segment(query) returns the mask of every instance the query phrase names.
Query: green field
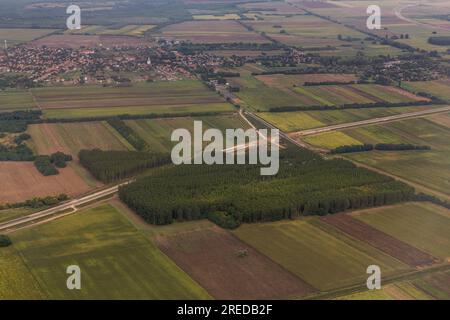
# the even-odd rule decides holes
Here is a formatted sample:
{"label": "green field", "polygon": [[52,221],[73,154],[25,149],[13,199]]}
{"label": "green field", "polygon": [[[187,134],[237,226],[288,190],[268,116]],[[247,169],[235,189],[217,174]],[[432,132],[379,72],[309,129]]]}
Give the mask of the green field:
{"label": "green field", "polygon": [[33,40],[42,37],[57,30],[54,29],[44,29],[12,28],[0,28],[0,39],[2,47],[5,39],[10,46]]}
{"label": "green field", "polygon": [[315,128],[344,123],[346,123],[399,114],[425,110],[442,106],[427,105],[425,106],[411,106],[401,107],[379,108],[348,109],[340,110],[323,110],[305,111],[283,112],[265,112],[257,113],[260,117],[271,123],[280,129],[286,132],[290,132]]}
{"label": "green field", "polygon": [[133,120],[125,121],[139,136],[141,136],[150,147],[152,151],[161,152],[170,152],[174,144],[170,138],[173,130],[180,128],[188,129],[192,134],[194,121],[202,121],[204,130],[211,128],[216,128],[221,130],[237,128],[248,128],[248,124],[243,121],[238,115],[232,115],[230,116],[206,117],[178,118],[166,119]]}
{"label": "green field", "polygon": [[36,105],[30,92],[23,90],[8,90],[4,91],[0,91],[0,111],[18,110],[25,109],[32,109],[36,107]]}
{"label": "green field", "polygon": [[357,213],[354,217],[400,240],[440,258],[444,261],[450,257],[450,210],[428,203],[410,203],[381,209],[379,208]]}
{"label": "green field", "polygon": [[142,36],[148,31],[154,28],[156,25],[135,25],[131,24],[116,28],[108,27],[104,26],[96,25],[83,26],[80,30],[67,30],[66,33],[71,34],[108,35],[117,35],[138,36]]}
{"label": "green field", "polygon": [[[209,295],[163,254],[145,237],[136,229],[115,209],[109,205],[102,205],[95,208],[86,210],[75,215],[43,225],[11,234],[14,245],[6,249],[0,249],[0,273],[6,274],[0,277],[0,296],[21,297],[25,298],[42,297],[53,299],[209,299]],[[66,289],[66,268],[70,265],[78,265],[81,269],[82,290],[71,290]]]}
{"label": "green field", "polygon": [[441,114],[421,118],[409,119],[383,124],[323,133],[305,137],[305,141],[311,144],[330,149],[345,145],[369,143],[373,144],[380,143],[405,143],[430,146],[432,150],[420,151],[376,151],[346,154],[348,158],[374,167],[424,186],[437,191],[449,194],[450,186],[450,146],[448,142],[450,138],[450,120],[447,114]]}
{"label": "green field", "polygon": [[25,215],[30,214],[39,210],[42,210],[46,208],[35,209],[29,208],[16,208],[14,209],[10,209],[0,210],[0,223],[15,219]]}
{"label": "green field", "polygon": [[[324,106],[339,106],[353,104],[368,104],[380,102],[395,103],[405,103],[419,101],[427,101],[427,99],[420,97],[398,88],[373,84],[333,85],[301,86],[289,85],[290,80],[284,81],[284,78],[279,75],[256,77],[249,74],[241,74],[240,77],[229,78],[228,81],[232,86],[241,88],[236,94],[239,99],[243,101],[243,105],[255,111],[267,111],[280,107],[293,106],[297,107]],[[315,75],[311,75],[311,81],[318,77]],[[302,81],[308,81],[305,77]]]}
{"label": "green field", "polygon": [[298,276],[311,285],[321,290],[329,290],[344,286],[365,283],[367,266],[373,264],[379,265],[387,276],[408,268],[394,258],[388,256],[369,246],[346,236],[317,219],[308,220],[294,221],[265,224],[254,224],[244,225],[233,232],[239,238]]}
{"label": "green field", "polygon": [[407,82],[403,82],[402,86],[410,91],[415,92],[424,92],[429,93],[435,96],[444,100],[450,101],[450,79],[445,80],[427,81]]}
{"label": "green field", "polygon": [[57,109],[52,109],[44,110],[44,116],[49,119],[76,119],[94,117],[110,117],[124,115],[148,115],[152,114],[161,115],[173,114],[175,116],[179,114],[201,113],[205,112],[218,113],[223,113],[232,112],[236,110],[230,103],[209,103],[208,104],[194,105],[177,105],[161,106],[139,107],[126,107],[104,108],[91,108]]}

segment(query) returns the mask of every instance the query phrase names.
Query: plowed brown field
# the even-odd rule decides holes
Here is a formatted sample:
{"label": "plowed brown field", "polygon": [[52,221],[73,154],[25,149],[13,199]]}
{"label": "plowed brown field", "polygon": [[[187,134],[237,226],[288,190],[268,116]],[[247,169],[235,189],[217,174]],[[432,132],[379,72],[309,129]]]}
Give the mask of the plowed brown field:
{"label": "plowed brown field", "polygon": [[[214,228],[200,231],[188,232],[167,236],[160,236],[156,238],[157,245],[185,271],[214,297],[218,299],[271,299],[303,296],[314,291],[313,288],[268,258],[259,253],[224,230],[214,227]],[[239,250],[246,250],[247,255],[240,257]]]}

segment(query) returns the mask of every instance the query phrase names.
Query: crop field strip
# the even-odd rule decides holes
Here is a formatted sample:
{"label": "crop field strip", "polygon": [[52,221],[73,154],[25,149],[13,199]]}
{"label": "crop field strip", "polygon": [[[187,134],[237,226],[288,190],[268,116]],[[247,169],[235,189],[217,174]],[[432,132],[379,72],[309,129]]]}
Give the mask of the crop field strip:
{"label": "crop field strip", "polygon": [[438,262],[438,259],[429,254],[409,245],[362,222],[346,214],[336,214],[320,218],[324,221],[344,232],[350,236],[366,243],[407,264],[412,267],[426,266]]}
{"label": "crop field strip", "polygon": [[450,258],[450,241],[449,237],[450,231],[450,210],[428,203],[411,203],[380,209],[376,209],[359,212],[356,214],[350,214],[354,218],[363,222],[383,232],[419,249],[429,253],[445,261]]}
{"label": "crop field strip", "polygon": [[78,152],[83,149],[93,149],[97,148],[103,150],[131,150],[134,148],[112,128],[105,121],[100,122],[89,122],[65,123],[57,124],[49,123],[30,125],[28,131],[32,138],[32,142],[38,154],[50,154],[59,151],[70,154],[75,158],[78,156]]}
{"label": "crop field strip", "polygon": [[171,38],[178,40],[183,40],[190,41],[194,43],[233,43],[237,42],[250,43],[267,43],[269,41],[256,32],[250,31],[235,21],[231,20],[207,20],[203,21],[199,20],[194,20],[170,25],[162,28],[161,32],[164,37]]}
{"label": "crop field strip", "polygon": [[172,131],[178,128],[184,128],[189,130],[192,135],[193,129],[194,121],[203,121],[203,129],[214,128],[221,130],[239,128],[248,129],[248,124],[243,121],[238,115],[233,115],[231,116],[197,117],[187,118],[155,119],[127,120],[126,124],[131,128],[149,145],[151,149],[150,151],[159,152],[170,152],[174,144],[170,138]]}
{"label": "crop field strip", "polygon": [[[23,231],[18,231],[12,235],[14,246],[0,253],[5,256],[0,260],[2,273],[15,269],[14,275],[8,273],[5,277],[0,277],[0,296],[20,296],[24,298],[43,297],[54,299],[187,299],[199,298],[206,299],[210,296],[163,254],[110,205],[106,204],[58,220]],[[66,265],[77,264],[83,271],[83,291],[71,291],[66,289]],[[5,264],[13,264],[14,269]]]}
{"label": "crop field strip", "polygon": [[256,111],[275,111],[279,107],[295,106],[297,107],[320,106],[337,106],[353,104],[367,104],[384,102],[389,103],[407,103],[423,101],[428,103],[429,99],[415,95],[405,90],[388,86],[384,86],[375,84],[355,84],[333,85],[297,86],[289,85],[289,79],[284,83],[284,77],[275,78],[266,77],[261,80],[250,75],[242,75],[238,78],[229,78],[228,80],[232,85],[242,88],[236,94],[240,99],[244,101],[245,105]]}
{"label": "crop field strip", "polygon": [[303,111],[281,112],[262,112],[258,113],[258,116],[271,123],[284,132],[292,132],[321,127],[370,119],[411,112],[427,110],[434,108],[441,107],[440,105],[426,105],[422,106],[408,106],[400,107],[378,108],[345,109],[339,110],[321,110]]}
{"label": "crop field strip", "polygon": [[156,241],[160,249],[173,260],[215,298],[220,299],[270,299],[287,298],[291,296],[299,297],[314,292],[313,288],[298,278],[252,248],[242,242],[225,230],[214,227],[206,230],[178,233],[174,235],[156,237]]}
{"label": "crop field strip", "polygon": [[349,237],[335,229],[328,228],[326,224],[315,217],[308,220],[289,221],[260,224],[250,224],[241,226],[233,232],[238,238],[247,243],[305,281],[321,291],[329,291],[340,287],[352,285],[365,281],[367,265],[376,264],[380,266],[386,275],[398,274],[409,269],[407,265],[356,239]]}

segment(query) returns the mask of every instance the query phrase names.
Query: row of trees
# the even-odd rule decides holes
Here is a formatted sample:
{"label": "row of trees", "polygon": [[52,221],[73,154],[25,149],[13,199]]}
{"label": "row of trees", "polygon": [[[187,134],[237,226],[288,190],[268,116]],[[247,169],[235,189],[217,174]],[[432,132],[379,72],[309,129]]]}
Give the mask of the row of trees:
{"label": "row of trees", "polygon": [[21,144],[14,146],[9,146],[1,145],[0,143],[0,161],[33,161],[35,157],[32,150],[26,145],[25,144]]}
{"label": "row of trees", "polygon": [[156,169],[137,181],[120,188],[119,193],[120,198],[148,222],[154,224],[168,224],[178,220],[190,220],[207,218],[220,225],[232,228],[243,222],[273,221],[283,219],[291,219],[301,215],[320,215],[355,209],[394,203],[411,199],[414,193],[413,188],[390,178],[362,168],[358,168],[348,161],[338,159],[326,161],[309,153],[298,157],[281,156],[280,170],[276,176],[260,176],[258,166],[246,165],[201,165],[166,167]]}
{"label": "row of trees", "polygon": [[60,195],[43,197],[38,197],[27,200],[23,202],[13,203],[4,204],[0,205],[0,210],[19,208],[27,207],[36,209],[37,208],[41,208],[50,206],[58,204],[69,199],[68,195],[64,194],[58,194]]}
{"label": "row of trees", "polygon": [[283,106],[273,107],[269,108],[269,112],[291,112],[295,111],[316,110],[328,110],[351,109],[374,108],[384,108],[408,106],[419,106],[437,104],[444,103],[440,101],[411,101],[409,102],[404,102],[394,103],[384,102],[364,103],[366,104],[357,103],[337,105],[323,105],[301,106]]}
{"label": "row of trees", "polygon": [[119,119],[114,119],[116,120],[108,120],[108,124],[109,124],[119,132],[136,150],[143,151],[147,149],[148,147],[147,143],[129,127],[125,124],[125,122]]}
{"label": "row of trees", "polygon": [[105,183],[121,180],[141,172],[146,169],[166,164],[170,162],[170,156],[168,155],[141,152],[119,151],[102,151],[98,149],[92,150],[81,150],[79,153],[79,159],[81,164],[95,177],[99,180]]}
{"label": "row of trees", "polygon": [[381,143],[376,145],[371,144],[353,145],[346,145],[340,146],[330,151],[330,153],[335,154],[347,153],[358,152],[363,152],[375,150],[384,151],[395,151],[418,150],[430,150],[431,148],[430,146],[420,145],[407,144],[403,143],[399,144],[393,144]]}

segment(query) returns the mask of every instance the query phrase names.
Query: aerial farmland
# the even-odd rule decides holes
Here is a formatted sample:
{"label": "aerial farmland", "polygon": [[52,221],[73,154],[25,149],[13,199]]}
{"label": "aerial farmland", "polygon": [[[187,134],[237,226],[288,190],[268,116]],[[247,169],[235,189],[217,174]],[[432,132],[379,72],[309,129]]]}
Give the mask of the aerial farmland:
{"label": "aerial farmland", "polygon": [[[291,300],[286,308],[295,313],[309,300],[397,300],[450,300],[450,20],[448,0],[380,0],[373,4],[354,0],[210,0],[92,1],[70,4],[65,1],[5,0],[0,11],[0,300],[145,300],[165,315],[214,317],[214,308],[241,304],[280,311],[280,300]],[[159,300],[174,300],[172,305],[163,305]]]}

